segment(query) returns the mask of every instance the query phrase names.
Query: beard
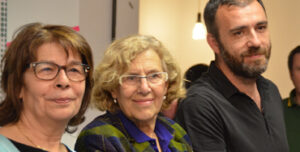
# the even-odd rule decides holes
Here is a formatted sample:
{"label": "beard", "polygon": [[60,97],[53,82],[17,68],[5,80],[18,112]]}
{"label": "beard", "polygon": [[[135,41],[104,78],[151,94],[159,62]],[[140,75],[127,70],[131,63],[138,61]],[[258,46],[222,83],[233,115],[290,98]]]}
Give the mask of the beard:
{"label": "beard", "polygon": [[[221,58],[223,59],[225,63],[234,74],[245,78],[249,78],[251,79],[256,78],[266,71],[271,52],[271,42],[267,47],[268,48],[256,47],[251,47],[238,56],[235,56],[229,53],[229,52],[219,40],[220,51],[221,53]],[[252,56],[254,55],[263,55],[265,56],[265,60],[259,59],[256,60],[251,63],[245,63],[244,58],[248,56]]]}

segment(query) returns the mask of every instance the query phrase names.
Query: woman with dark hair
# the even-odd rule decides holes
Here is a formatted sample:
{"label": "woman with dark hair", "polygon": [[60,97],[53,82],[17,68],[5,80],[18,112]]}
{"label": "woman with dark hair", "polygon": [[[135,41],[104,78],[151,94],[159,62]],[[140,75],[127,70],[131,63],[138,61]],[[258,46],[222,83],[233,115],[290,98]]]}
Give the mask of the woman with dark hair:
{"label": "woman with dark hair", "polygon": [[57,152],[62,152],[73,151],[61,143],[61,137],[65,131],[70,132],[69,126],[74,126],[80,124],[84,119],[83,115],[88,106],[90,98],[90,94],[93,84],[92,72],[93,70],[93,64],[91,48],[86,41],[80,34],[69,27],[60,25],[43,25],[39,23],[32,23],[24,26],[19,29],[15,37],[8,48],[2,60],[2,73],[1,86],[6,95],[5,99],[0,104],[0,152],[14,151],[19,151],[42,152],[46,151]]}

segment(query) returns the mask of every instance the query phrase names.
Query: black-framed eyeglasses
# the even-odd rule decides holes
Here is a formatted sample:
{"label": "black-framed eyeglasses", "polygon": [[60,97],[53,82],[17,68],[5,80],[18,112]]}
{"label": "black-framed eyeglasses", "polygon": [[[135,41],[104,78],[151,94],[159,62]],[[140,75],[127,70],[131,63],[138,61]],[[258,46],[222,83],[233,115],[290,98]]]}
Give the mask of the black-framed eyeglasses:
{"label": "black-framed eyeglasses", "polygon": [[54,63],[50,62],[32,62],[34,63],[30,63],[30,67],[32,67],[34,71],[35,75],[38,79],[45,80],[52,80],[57,77],[61,69],[64,69],[67,76],[71,81],[76,81],[76,82],[85,80],[87,76],[87,74],[90,68],[88,65],[80,63],[74,63],[64,66],[60,66]]}
{"label": "black-framed eyeglasses", "polygon": [[152,84],[160,84],[167,81],[168,79],[168,73],[166,72],[154,72],[156,73],[152,73],[145,76],[137,75],[124,75],[120,76],[119,81],[119,82],[121,85],[136,86],[140,83],[142,78],[146,78],[147,81]]}

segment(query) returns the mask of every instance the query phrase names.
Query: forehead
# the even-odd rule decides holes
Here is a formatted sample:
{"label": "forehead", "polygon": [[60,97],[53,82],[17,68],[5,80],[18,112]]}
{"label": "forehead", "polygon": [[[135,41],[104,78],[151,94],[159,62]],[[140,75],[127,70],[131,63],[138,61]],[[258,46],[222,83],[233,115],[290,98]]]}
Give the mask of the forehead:
{"label": "forehead", "polygon": [[51,43],[47,43],[43,44],[37,48],[36,53],[36,59],[39,60],[49,60],[54,59],[52,60],[66,59],[70,57],[72,58],[79,59],[80,59],[80,55],[78,51],[73,50],[70,48],[65,49],[64,47],[59,44],[54,42],[49,42]]}
{"label": "forehead", "polygon": [[267,21],[266,13],[265,12],[262,6],[257,1],[253,1],[248,4],[239,6],[235,5],[225,5],[219,6],[219,7],[216,14],[216,22],[219,29],[224,27],[225,28],[233,28],[237,26],[245,26],[254,25],[258,23],[259,22],[263,22]]}
{"label": "forehead", "polygon": [[132,61],[130,65],[129,70],[138,70],[142,69],[147,70],[160,70],[162,69],[162,65],[161,60],[158,54],[154,50],[150,49],[145,51],[144,51],[137,55]]}

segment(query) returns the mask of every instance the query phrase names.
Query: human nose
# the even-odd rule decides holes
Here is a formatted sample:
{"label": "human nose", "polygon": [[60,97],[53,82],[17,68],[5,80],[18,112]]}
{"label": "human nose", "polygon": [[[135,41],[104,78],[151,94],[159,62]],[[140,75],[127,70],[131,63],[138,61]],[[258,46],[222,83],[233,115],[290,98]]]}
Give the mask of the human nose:
{"label": "human nose", "polygon": [[69,87],[70,86],[69,81],[69,79],[66,73],[65,69],[60,69],[58,72],[56,79],[56,84],[55,84],[57,88],[61,88],[64,89]]}
{"label": "human nose", "polygon": [[139,92],[145,94],[149,93],[151,89],[149,85],[148,81],[146,77],[141,77],[139,88]]}
{"label": "human nose", "polygon": [[258,33],[253,29],[250,33],[248,37],[248,40],[247,45],[249,48],[252,47],[260,47],[261,43],[261,40]]}

